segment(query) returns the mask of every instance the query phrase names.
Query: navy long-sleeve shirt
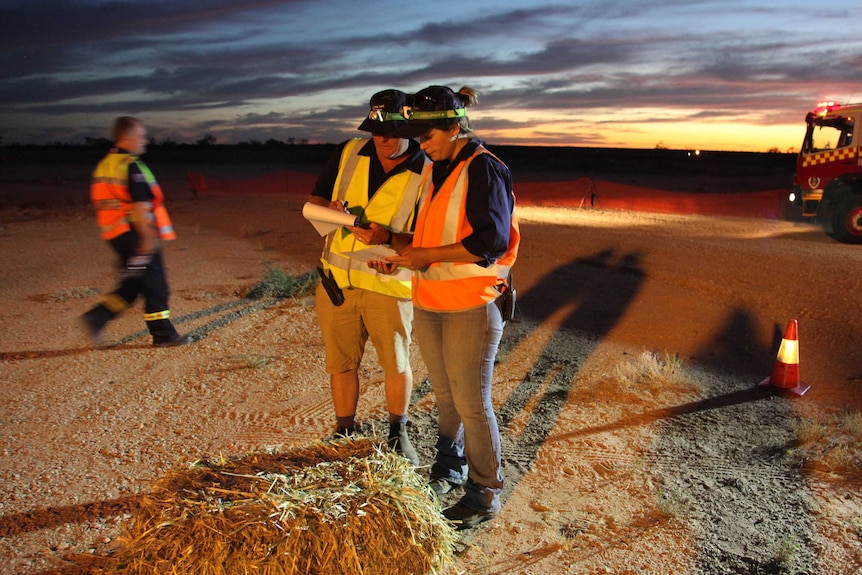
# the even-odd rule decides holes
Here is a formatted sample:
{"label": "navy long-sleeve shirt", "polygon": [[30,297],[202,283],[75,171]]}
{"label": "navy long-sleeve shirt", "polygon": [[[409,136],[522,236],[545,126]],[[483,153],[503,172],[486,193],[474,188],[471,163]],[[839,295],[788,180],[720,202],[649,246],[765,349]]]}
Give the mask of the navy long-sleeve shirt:
{"label": "navy long-sleeve shirt", "polygon": [[[461,243],[468,251],[479,259],[478,264],[484,266],[491,265],[506,252],[509,242],[511,219],[514,208],[513,186],[511,173],[507,166],[489,154],[481,154],[472,161],[468,168],[468,188],[466,200],[466,217],[474,232],[463,239]],[[469,140],[453,161],[434,162],[432,176],[435,191],[440,188],[455,166],[473,154],[482,141],[474,137]]]}

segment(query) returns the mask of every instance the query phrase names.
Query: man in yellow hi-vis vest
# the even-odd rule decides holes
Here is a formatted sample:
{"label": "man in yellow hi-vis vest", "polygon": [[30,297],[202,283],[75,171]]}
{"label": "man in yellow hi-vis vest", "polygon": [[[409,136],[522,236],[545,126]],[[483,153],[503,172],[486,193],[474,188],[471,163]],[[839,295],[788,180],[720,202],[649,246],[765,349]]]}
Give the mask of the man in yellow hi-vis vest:
{"label": "man in yellow hi-vis vest", "polygon": [[389,415],[389,446],[416,465],[420,462],[407,434],[408,410],[413,381],[409,357],[413,316],[410,271],[392,275],[378,273],[353,253],[380,244],[388,244],[394,234],[409,231],[423,174],[431,165],[415,141],[391,135],[405,122],[400,110],[407,104],[407,95],[398,90],[383,90],[370,98],[370,113],[358,129],[372,133],[372,138],[351,139],[342,144],[324,168],[309,199],[310,203],[355,214],[367,227],[341,227],[327,235],[321,260],[323,281],[317,292],[316,309],[326,351],[326,363],[336,415],[336,435],[350,435],[356,432],[356,416],[359,394],[358,370],[369,338],[375,347],[384,376],[385,393]]}
{"label": "man in yellow hi-vis vest", "polygon": [[91,186],[91,196],[96,212],[96,220],[102,238],[108,241],[119,257],[121,281],[117,288],[82,316],[82,320],[95,345],[102,346],[107,323],[132,305],[139,296],[144,297],[144,317],[154,345],[160,347],[183,345],[190,342],[189,336],[179,334],[171,321],[168,300],[170,292],[164,268],[160,245],[160,240],[172,240],[176,237],[165,206],[162,192],[151,171],[138,157],[146,148],[146,130],[142,122],[136,118],[125,116],[117,119],[114,125],[114,146],[94,169]]}

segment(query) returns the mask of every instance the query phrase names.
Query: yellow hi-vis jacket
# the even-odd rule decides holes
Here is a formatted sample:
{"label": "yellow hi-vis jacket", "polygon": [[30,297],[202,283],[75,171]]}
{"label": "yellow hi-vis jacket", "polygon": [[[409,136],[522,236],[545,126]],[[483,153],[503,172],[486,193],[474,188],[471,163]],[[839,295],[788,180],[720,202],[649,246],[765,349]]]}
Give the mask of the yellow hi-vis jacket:
{"label": "yellow hi-vis jacket", "polygon": [[96,210],[96,220],[102,239],[111,240],[131,230],[130,221],[132,199],[128,189],[128,177],[129,167],[133,162],[138,166],[154,197],[150,211],[152,219],[151,224],[155,226],[158,236],[164,240],[171,240],[176,238],[170,218],[164,205],[164,197],[161,189],[148,167],[135,156],[131,154],[119,152],[114,149],[102,159],[93,172],[91,186],[91,199]]}
{"label": "yellow hi-vis jacket", "polygon": [[[342,152],[338,173],[331,200],[347,201],[348,207],[364,206],[363,222],[375,222],[395,233],[408,231],[415,208],[423,176],[410,170],[404,170],[388,178],[369,200],[368,195],[368,182],[371,158],[358,154],[368,139],[357,138],[346,142]],[[405,269],[391,275],[379,274],[363,261],[351,257],[348,253],[369,248],[345,228],[341,227],[328,234],[321,260],[326,268],[331,270],[333,277],[341,288],[359,288],[403,299],[410,299],[411,273]],[[424,172],[430,171],[431,161],[426,159]]]}
{"label": "yellow hi-vis jacket", "polygon": [[[514,211],[511,220],[507,252],[492,265],[484,267],[472,262],[436,262],[421,270],[414,271],[413,286],[413,302],[417,307],[432,311],[460,311],[481,306],[495,300],[502,293],[495,287],[504,284],[517,257],[520,239],[519,224]],[[413,243],[414,247],[436,247],[458,243],[473,232],[466,215],[466,202],[468,186],[468,167],[472,160],[482,153],[491,153],[480,145],[475,153],[456,167],[433,197],[428,193],[423,194],[415,228]]]}

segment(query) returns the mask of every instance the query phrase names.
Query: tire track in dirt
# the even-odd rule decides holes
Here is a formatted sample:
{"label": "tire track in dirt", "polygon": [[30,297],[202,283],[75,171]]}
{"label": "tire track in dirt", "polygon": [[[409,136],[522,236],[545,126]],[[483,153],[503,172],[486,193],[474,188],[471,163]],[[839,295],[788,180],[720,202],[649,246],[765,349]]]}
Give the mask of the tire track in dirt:
{"label": "tire track in dirt", "polygon": [[[791,455],[793,414],[785,399],[774,394],[709,410],[686,413],[663,420],[654,450],[661,455],[655,460],[667,497],[681,505],[680,519],[698,533],[697,573],[715,573],[718,566],[726,573],[782,573],[790,567],[793,573],[821,573],[816,557],[816,526],[810,514],[810,497],[797,462]],[[707,396],[733,393],[735,383],[730,379],[703,379],[714,384],[704,390]],[[781,555],[793,549],[793,556]]]}
{"label": "tire track in dirt", "polygon": [[[242,299],[230,301],[226,303],[176,317],[172,319],[176,325],[180,325],[220,314],[225,313],[198,326],[187,332],[197,342],[216,330],[225,327],[231,323],[248,315],[277,305],[281,300],[277,298],[266,298],[260,300]],[[139,339],[149,337],[147,330],[142,330],[119,339],[115,345],[126,345]]]}

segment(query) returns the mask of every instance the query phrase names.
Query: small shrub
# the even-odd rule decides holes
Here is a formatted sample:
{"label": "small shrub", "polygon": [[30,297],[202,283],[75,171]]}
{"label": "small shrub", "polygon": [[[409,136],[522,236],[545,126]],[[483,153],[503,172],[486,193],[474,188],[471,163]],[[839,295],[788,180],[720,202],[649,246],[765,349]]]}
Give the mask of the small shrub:
{"label": "small shrub", "polygon": [[800,550],[800,543],[793,537],[786,537],[780,541],[774,555],[773,560],[775,566],[780,568],[785,571],[789,570],[794,564]]}
{"label": "small shrub", "polygon": [[318,277],[315,272],[307,272],[299,276],[292,276],[283,270],[275,268],[265,263],[264,279],[251,288],[246,297],[252,299],[261,299],[267,297],[280,298],[299,297],[311,294],[318,281]]}

